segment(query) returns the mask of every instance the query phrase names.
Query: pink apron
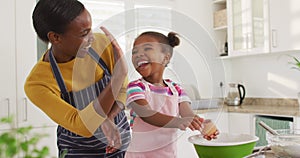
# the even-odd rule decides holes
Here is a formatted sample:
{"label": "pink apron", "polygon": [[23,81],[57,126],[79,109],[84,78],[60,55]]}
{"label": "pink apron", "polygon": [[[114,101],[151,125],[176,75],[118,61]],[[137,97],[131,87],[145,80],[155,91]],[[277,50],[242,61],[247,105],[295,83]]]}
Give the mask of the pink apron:
{"label": "pink apron", "polygon": [[[176,145],[177,133],[177,129],[173,128],[167,128],[157,127],[149,124],[145,122],[137,116],[134,120],[134,123],[132,129],[132,137],[131,142],[129,146],[125,155],[126,158],[177,158]],[[153,110],[169,115],[174,116],[179,116],[178,93],[174,86],[170,83],[166,82],[168,86],[171,90],[174,96],[168,96],[155,93],[151,92],[148,84],[143,81],[146,88],[145,95],[146,95],[146,99]]]}

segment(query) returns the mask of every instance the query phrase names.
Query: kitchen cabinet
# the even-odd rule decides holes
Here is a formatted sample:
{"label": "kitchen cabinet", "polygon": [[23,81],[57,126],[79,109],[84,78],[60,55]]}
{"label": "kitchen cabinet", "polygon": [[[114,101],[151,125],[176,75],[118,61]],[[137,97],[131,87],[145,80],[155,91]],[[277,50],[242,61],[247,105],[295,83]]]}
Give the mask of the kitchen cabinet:
{"label": "kitchen cabinet", "polygon": [[228,113],[228,121],[229,131],[230,133],[243,134],[248,134],[253,135],[255,134],[254,128],[255,130],[254,123],[254,119],[252,114],[244,113],[235,113],[232,112]]}
{"label": "kitchen cabinet", "polygon": [[229,47],[229,56],[236,56],[268,52],[269,47],[268,32],[268,0],[228,0],[228,39],[230,42],[228,43]]}
{"label": "kitchen cabinet", "polygon": [[[15,93],[16,87],[16,75],[15,71],[16,67],[15,56],[16,58],[15,49],[15,18],[14,20],[15,14],[15,1],[9,0],[5,0],[1,2],[0,17],[1,19],[5,19],[4,24],[0,25],[0,32],[2,37],[0,46],[1,50],[0,55],[0,60],[1,64],[0,71],[1,74],[0,81],[0,118],[7,117],[16,111],[15,107],[16,101],[16,97]],[[8,129],[10,126],[5,126],[0,124],[0,129]]]}
{"label": "kitchen cabinet", "polygon": [[47,117],[44,113],[29,101],[25,94],[24,89],[24,84],[27,77],[33,67],[37,61],[37,37],[35,32],[33,28],[32,19],[32,12],[36,3],[36,0],[24,1],[20,0],[16,0],[16,30],[16,63],[16,83],[17,87],[16,96],[17,94],[16,100],[17,98],[16,104],[18,108],[16,108],[18,126],[26,126],[30,125],[35,127],[50,126],[55,126],[54,122]]}
{"label": "kitchen cabinet", "polygon": [[300,50],[300,29],[299,31],[300,25],[300,1],[298,0],[285,0],[284,2],[281,0],[269,0],[270,16],[269,15],[270,21],[270,51],[273,52],[278,52],[296,50]]}
{"label": "kitchen cabinet", "polygon": [[300,129],[300,117],[298,116],[299,117],[294,117],[294,121],[293,128],[296,129]]}
{"label": "kitchen cabinet", "polygon": [[[5,19],[5,24],[0,26],[1,36],[2,34],[0,49],[1,47],[1,56],[0,61],[2,65],[0,69],[1,74],[0,83],[1,88],[0,91],[0,118],[4,117],[13,116],[14,118],[13,126],[18,127],[33,126],[34,130],[43,127],[48,127],[39,132],[49,133],[48,129],[52,131],[54,130],[51,128],[56,128],[56,124],[51,120],[39,109],[28,100],[24,92],[24,84],[27,76],[36,62],[37,62],[37,37],[32,25],[31,15],[37,0],[3,0],[1,4],[0,15],[1,19]],[[44,142],[47,146],[56,148],[55,137],[51,137],[51,143]],[[0,125],[0,130],[9,130],[11,126],[5,125]]]}
{"label": "kitchen cabinet", "polygon": [[225,47],[225,42],[226,44],[228,40],[227,39],[227,4],[226,0],[214,0],[212,6],[213,4],[213,23],[214,31],[215,35],[218,40],[216,41],[217,43],[218,50],[220,55],[225,55],[228,53],[228,49],[226,45]]}
{"label": "kitchen cabinet", "polygon": [[300,50],[300,32],[298,28],[300,27],[300,20],[299,16],[300,8],[300,0],[287,0],[283,2],[282,0],[227,0],[228,28],[228,38],[229,56],[238,56],[258,54],[280,52]]}
{"label": "kitchen cabinet", "polygon": [[[36,43],[37,39],[32,25],[31,14],[36,2],[35,0],[27,1],[18,0],[14,1],[9,0],[5,0],[3,9],[1,9],[1,13],[2,19],[6,19],[6,25],[1,25],[1,34],[4,36],[1,40],[1,56],[0,60],[3,65],[0,69],[2,74],[0,81],[1,86],[0,93],[1,100],[0,101],[1,106],[0,117],[15,116],[17,126],[26,126],[31,125],[35,127],[48,126],[46,125],[52,126],[56,125],[28,100],[24,92],[24,84],[27,76],[36,62],[37,60],[37,47]],[[4,129],[8,127],[0,127]]]}

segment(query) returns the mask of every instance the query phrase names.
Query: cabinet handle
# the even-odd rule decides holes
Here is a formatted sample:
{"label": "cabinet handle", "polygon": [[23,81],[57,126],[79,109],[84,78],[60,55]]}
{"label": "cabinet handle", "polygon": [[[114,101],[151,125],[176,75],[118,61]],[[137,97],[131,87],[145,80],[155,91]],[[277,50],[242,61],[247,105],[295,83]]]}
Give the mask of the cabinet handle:
{"label": "cabinet handle", "polygon": [[24,108],[23,117],[23,121],[26,122],[27,120],[27,105],[28,103],[27,98],[24,98],[23,102],[24,100]]}
{"label": "cabinet handle", "polygon": [[272,47],[275,48],[277,47],[277,30],[273,29],[272,30]]}

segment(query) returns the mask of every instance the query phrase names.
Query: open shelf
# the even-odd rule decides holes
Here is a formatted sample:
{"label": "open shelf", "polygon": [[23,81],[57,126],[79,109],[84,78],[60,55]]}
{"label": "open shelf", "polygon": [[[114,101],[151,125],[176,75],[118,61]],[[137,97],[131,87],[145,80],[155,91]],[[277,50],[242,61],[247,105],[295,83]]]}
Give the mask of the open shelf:
{"label": "open shelf", "polygon": [[215,27],[214,30],[217,31],[226,31],[227,27],[228,26],[221,26],[219,27]]}
{"label": "open shelf", "polygon": [[216,4],[226,4],[226,0],[213,0],[213,3]]}

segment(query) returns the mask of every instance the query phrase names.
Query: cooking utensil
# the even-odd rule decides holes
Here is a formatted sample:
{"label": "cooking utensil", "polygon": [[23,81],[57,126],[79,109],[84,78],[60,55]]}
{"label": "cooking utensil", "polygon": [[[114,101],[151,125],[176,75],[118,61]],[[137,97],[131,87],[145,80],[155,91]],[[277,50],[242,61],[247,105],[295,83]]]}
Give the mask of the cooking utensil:
{"label": "cooking utensil", "polygon": [[298,138],[300,135],[296,135],[290,134],[281,135],[275,130],[266,124],[262,121],[260,121],[259,124],[260,125],[270,133],[270,134],[275,135],[282,139],[287,139]]}
{"label": "cooking utensil", "polygon": [[274,130],[280,135],[274,135],[270,133],[266,133],[267,140],[269,145],[270,145],[271,149],[275,154],[278,157],[300,157],[300,129],[283,129],[279,130]]}
{"label": "cooking utensil", "polygon": [[256,142],[259,138],[258,137],[246,134],[239,134],[219,133],[218,138],[210,141],[204,139],[202,135],[195,135],[188,138],[189,142],[193,143],[197,153],[199,157],[204,158],[240,158],[248,155],[252,153],[254,147]]}
{"label": "cooking utensil", "polygon": [[262,121],[260,121],[259,124],[260,125],[269,132],[274,135],[279,135],[276,131]]}

